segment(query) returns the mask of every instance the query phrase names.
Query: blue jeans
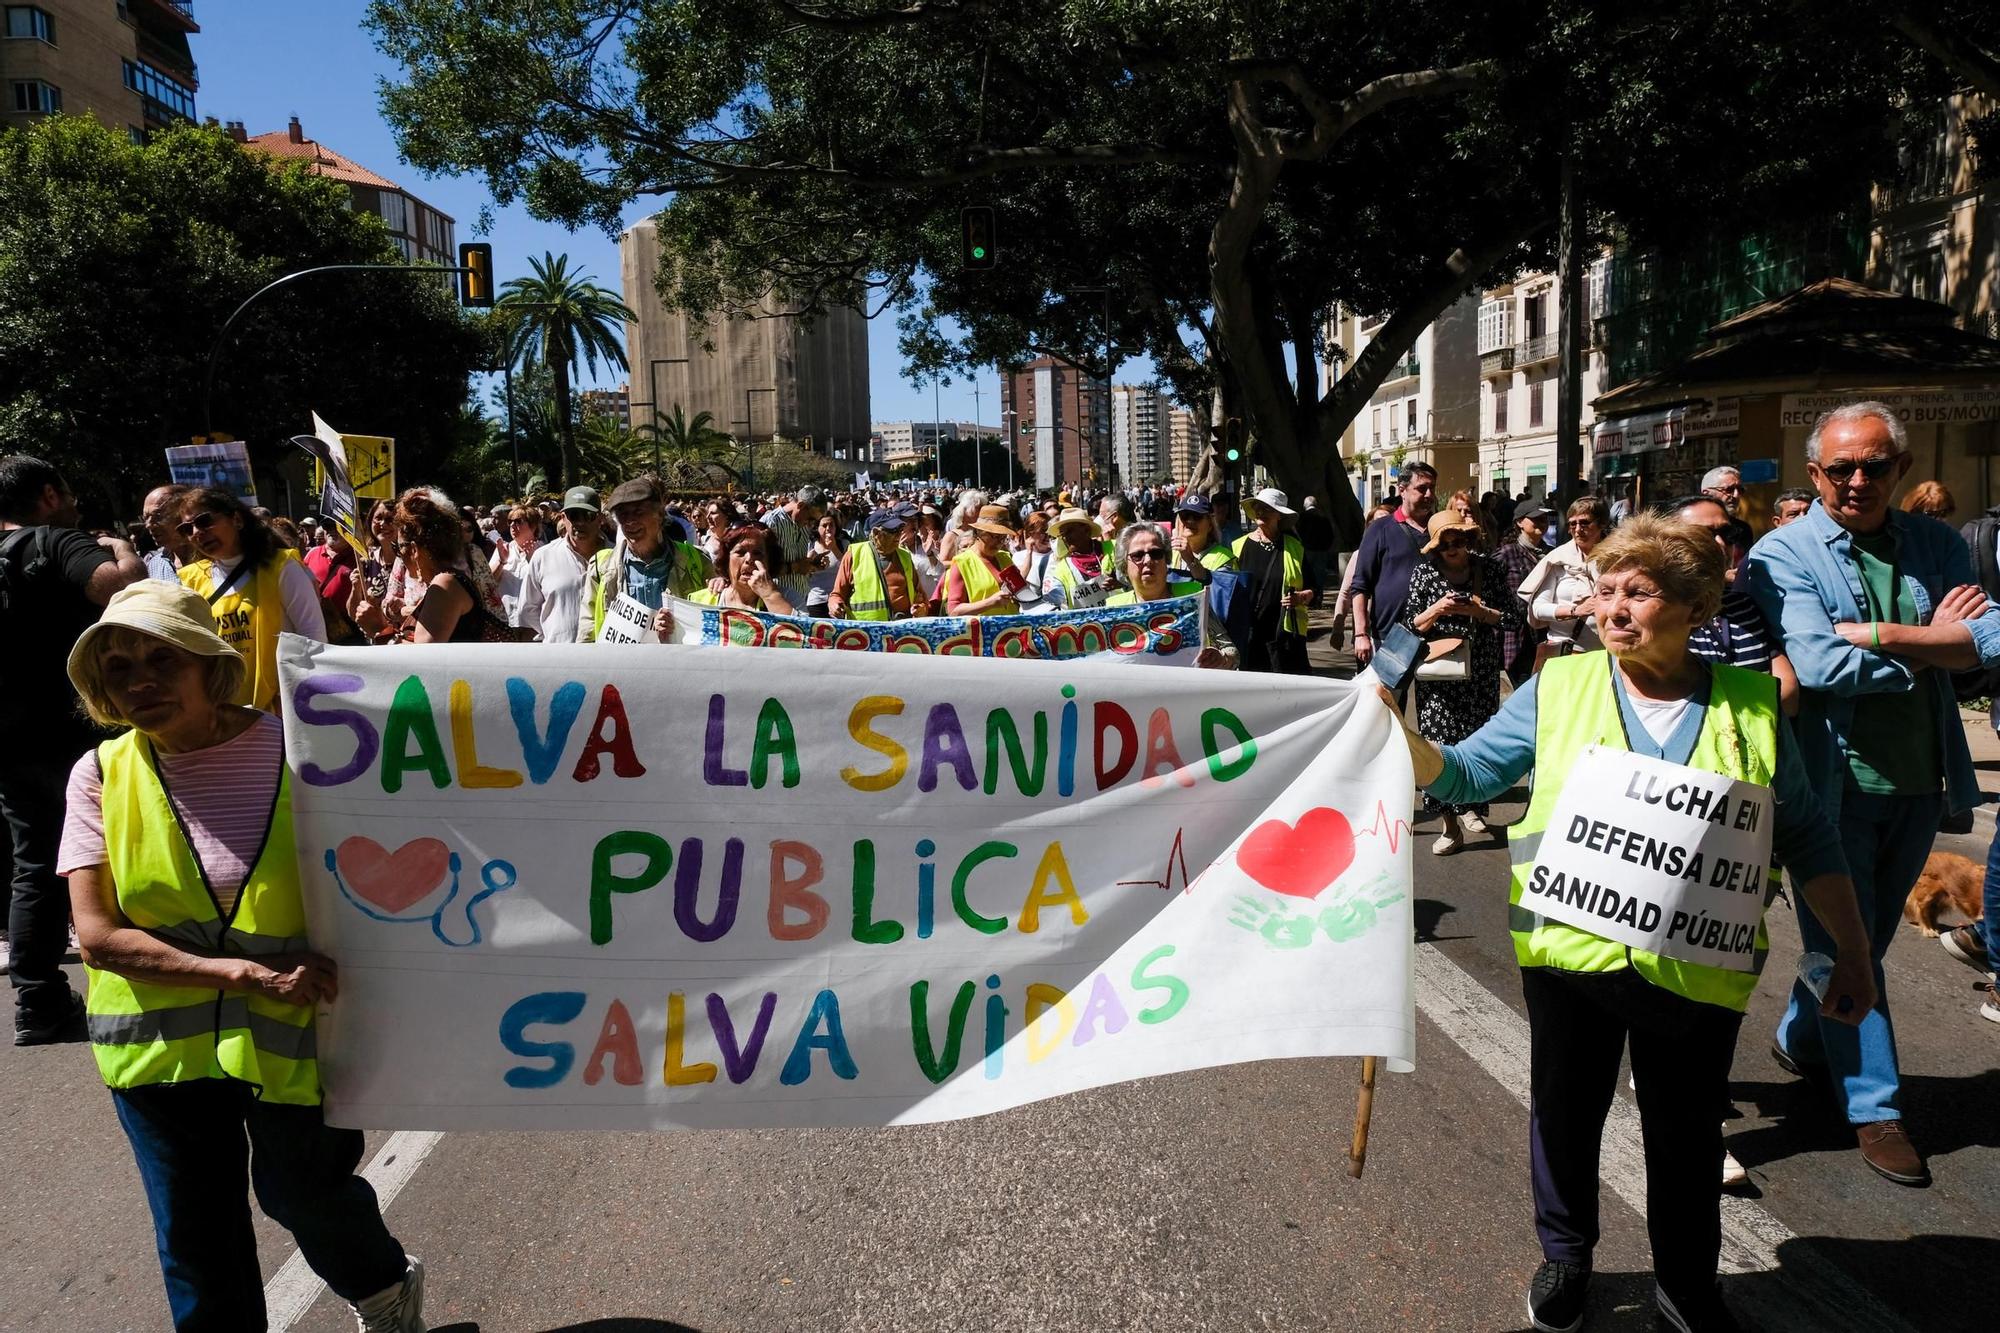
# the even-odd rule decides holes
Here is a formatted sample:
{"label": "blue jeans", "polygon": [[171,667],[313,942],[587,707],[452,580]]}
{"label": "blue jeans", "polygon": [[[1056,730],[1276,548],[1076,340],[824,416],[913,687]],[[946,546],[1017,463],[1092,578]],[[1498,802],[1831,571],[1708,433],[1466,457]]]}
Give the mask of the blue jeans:
{"label": "blue jeans", "polygon": [[132,1145],[154,1222],[157,1246],[175,1328],[180,1333],[235,1333],[266,1328],[264,1296],[248,1199],[252,1187],[265,1214],[291,1231],[308,1265],[343,1299],[357,1301],[401,1282],[407,1268],[404,1250],[386,1229],[372,1187],[354,1173],[364,1147],[361,1132],[327,1127],[318,1107],[267,1104],[256,1100],[248,1083],[209,1079],[112,1091],[117,1113]]}
{"label": "blue jeans", "polygon": [[[1857,1125],[1902,1118],[1898,1105],[1900,1083],[1895,1042],[1882,961],[1897,932],[1904,904],[1931,850],[1943,808],[1943,795],[1903,796],[1867,794],[1850,789],[1843,794],[1840,833],[1864,927],[1868,933],[1879,1002],[1858,1027],[1819,1017],[1819,1003],[1802,983],[1794,980],[1790,1002],[1777,1031],[1778,1044],[1800,1065],[1825,1065],[1843,1102],[1848,1122]],[[1835,956],[1832,938],[1795,888],[1796,907],[1805,949]]]}
{"label": "blue jeans", "polygon": [[1990,970],[1996,959],[2000,959],[2000,821],[1997,821],[1995,838],[1990,846],[1984,884],[1984,907],[1983,928]]}

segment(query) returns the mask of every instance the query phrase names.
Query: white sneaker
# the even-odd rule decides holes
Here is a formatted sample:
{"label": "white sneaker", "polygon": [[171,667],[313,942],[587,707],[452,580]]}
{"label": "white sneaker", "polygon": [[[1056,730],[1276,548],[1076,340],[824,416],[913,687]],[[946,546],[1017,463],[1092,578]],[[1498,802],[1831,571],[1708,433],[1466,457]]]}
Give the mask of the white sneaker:
{"label": "white sneaker", "polygon": [[1431,850],[1433,855],[1441,856],[1453,853],[1461,848],[1461,839],[1449,833],[1444,833],[1439,836],[1432,845]]}
{"label": "white sneaker", "polygon": [[1461,829],[1464,834],[1474,836],[1486,833],[1488,829],[1486,822],[1474,812],[1469,811],[1459,815],[1458,820]]}
{"label": "white sneaker", "polygon": [[408,1269],[401,1283],[352,1304],[360,1333],[428,1333],[422,1312],[424,1285],[424,1269],[420,1259],[406,1255]]}
{"label": "white sneaker", "polygon": [[1721,1184],[1725,1188],[1734,1188],[1742,1185],[1748,1181],[1747,1169],[1725,1148],[1722,1164]]}
{"label": "white sneaker", "polygon": [[2000,985],[1990,978],[1978,986],[1979,990],[1983,991],[1986,997],[1979,1011],[1980,1017],[2000,1025]]}

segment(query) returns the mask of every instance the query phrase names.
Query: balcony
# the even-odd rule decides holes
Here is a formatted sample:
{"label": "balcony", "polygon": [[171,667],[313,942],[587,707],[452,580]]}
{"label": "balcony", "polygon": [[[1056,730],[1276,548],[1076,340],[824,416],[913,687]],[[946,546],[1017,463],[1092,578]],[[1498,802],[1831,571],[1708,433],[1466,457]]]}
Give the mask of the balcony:
{"label": "balcony", "polygon": [[119,17],[128,17],[140,23],[150,20],[163,22],[170,27],[185,33],[197,33],[201,30],[194,17],[192,0],[119,0]]}
{"label": "balcony", "polygon": [[197,65],[189,54],[184,40],[177,44],[162,40],[150,32],[142,29],[137,32],[138,51],[141,60],[169,76],[184,82],[190,90],[199,90]]}
{"label": "balcony", "polygon": [[1558,353],[1558,335],[1553,332],[1524,339],[1517,347],[1515,354],[1516,363],[1524,367],[1540,362],[1555,359]]}
{"label": "balcony", "polygon": [[1514,369],[1516,360],[1516,350],[1512,345],[1484,351],[1480,355],[1480,372],[1482,376],[1488,376],[1509,373]]}
{"label": "balcony", "polygon": [[1421,372],[1421,362],[1415,354],[1411,353],[1391,364],[1384,376],[1384,383],[1400,379],[1417,377]]}

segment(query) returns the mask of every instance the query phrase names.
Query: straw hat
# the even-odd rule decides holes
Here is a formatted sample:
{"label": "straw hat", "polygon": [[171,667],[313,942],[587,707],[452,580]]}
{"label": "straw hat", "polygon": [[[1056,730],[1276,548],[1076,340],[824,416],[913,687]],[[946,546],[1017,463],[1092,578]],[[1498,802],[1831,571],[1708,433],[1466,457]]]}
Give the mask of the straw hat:
{"label": "straw hat", "polygon": [[114,594],[97,621],[81,633],[67,658],[67,671],[73,683],[78,679],[79,665],[88,659],[93,644],[110,627],[122,627],[157,638],[198,657],[237,657],[237,649],[217,635],[207,599],[185,585],[148,578],[127,586]]}
{"label": "straw hat", "polygon": [[1466,531],[1477,537],[1482,531],[1478,523],[1469,517],[1447,508],[1433,514],[1428,525],[1429,539],[1421,553],[1428,554],[1435,550],[1446,533],[1456,531]]}
{"label": "straw hat", "polygon": [[976,518],[969,524],[974,529],[992,534],[1007,536],[1016,536],[1016,528],[1011,521],[1012,517],[1007,507],[1001,504],[987,504],[980,508]]}
{"label": "straw hat", "polygon": [[1090,529],[1093,540],[1099,535],[1096,523],[1089,515],[1079,508],[1069,506],[1059,512],[1052,526],[1058,534],[1071,525],[1081,525]]}

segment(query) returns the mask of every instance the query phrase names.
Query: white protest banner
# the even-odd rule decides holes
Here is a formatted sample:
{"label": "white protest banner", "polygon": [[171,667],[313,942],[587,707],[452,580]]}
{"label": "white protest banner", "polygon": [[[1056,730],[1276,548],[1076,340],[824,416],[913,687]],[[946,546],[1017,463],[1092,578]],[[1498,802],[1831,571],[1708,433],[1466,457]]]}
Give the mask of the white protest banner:
{"label": "white protest banner", "polygon": [[330,648],[288,634],[280,648],[296,828],[312,943],[340,964],[340,998],[321,1010],[317,1044],[332,1123],[359,1127],[619,1129],[908,1123],[969,1116],[1133,1078],[1262,1058],[1377,1054],[1406,1069],[1414,1047],[1408,748],[1374,692],[1320,679],[1204,671],[1134,673],[1109,664],[830,654],[818,659],[670,645],[622,655],[563,645],[436,645],[383,650]]}
{"label": "white protest banner", "polygon": [[790,616],[669,599],[667,605],[674,618],[670,641],[692,645],[826,649],[845,651],[1067,660],[1083,657],[1157,665],[1192,665],[1202,643],[1204,599],[1200,593],[1122,607],[1101,607],[1013,616],[931,617],[881,622]]}
{"label": "white protest banner", "polygon": [[238,440],[168,447],[165,452],[170,479],[176,484],[205,488],[228,489],[246,504],[254,506],[258,501],[246,443]]}
{"label": "white protest banner", "polygon": [[1768,897],[1773,801],[1769,788],[1641,755],[1592,745],[1571,769],[1549,820],[1521,904],[1529,910],[1609,939],[1677,960],[1743,971],[1753,968],[1755,940]]}
{"label": "white protest banner", "polygon": [[654,612],[629,594],[621,593],[605,610],[604,621],[595,641],[601,644],[658,644],[660,639],[652,624]]}

